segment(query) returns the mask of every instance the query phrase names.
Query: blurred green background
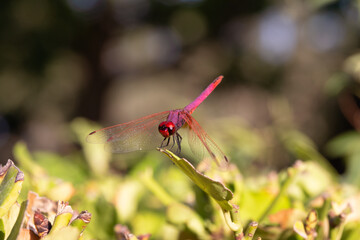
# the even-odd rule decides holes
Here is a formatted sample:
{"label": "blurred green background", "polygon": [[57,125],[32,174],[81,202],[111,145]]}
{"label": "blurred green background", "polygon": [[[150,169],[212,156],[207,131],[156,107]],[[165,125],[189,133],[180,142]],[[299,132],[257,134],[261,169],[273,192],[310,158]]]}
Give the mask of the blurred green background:
{"label": "blurred green background", "polygon": [[[269,1],[141,0],[63,0],[57,1],[35,0],[2,0],[0,6],[0,157],[2,163],[12,156],[12,148],[19,139],[24,140],[31,150],[51,151],[65,156],[79,148],[68,125],[75,117],[83,117],[99,122],[105,126],[128,121],[156,112],[183,107],[191,101],[216,77],[221,74],[225,76],[224,81],[193,115],[229,155],[234,154],[235,162],[273,169],[282,168],[293,162],[294,158],[285,153],[274,136],[273,127],[275,122],[292,126],[311,138],[323,154],[328,155],[324,147],[330,138],[357,125],[342,112],[356,111],[356,95],[355,86],[341,101],[341,90],[357,81],[357,59],[348,60],[357,52],[359,44],[359,2],[346,0]],[[339,158],[330,156],[332,163],[340,172],[344,172],[344,162]],[[232,146],[234,142],[240,151],[235,152]]]}

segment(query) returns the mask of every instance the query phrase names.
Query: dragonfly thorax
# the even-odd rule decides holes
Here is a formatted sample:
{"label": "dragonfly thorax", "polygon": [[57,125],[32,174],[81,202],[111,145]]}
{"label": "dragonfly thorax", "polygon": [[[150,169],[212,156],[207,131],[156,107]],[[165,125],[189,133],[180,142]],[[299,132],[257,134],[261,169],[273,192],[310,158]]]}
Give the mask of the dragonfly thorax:
{"label": "dragonfly thorax", "polygon": [[158,129],[161,135],[165,137],[166,138],[170,137],[172,135],[176,132],[176,128],[174,123],[171,121],[164,121],[160,123]]}

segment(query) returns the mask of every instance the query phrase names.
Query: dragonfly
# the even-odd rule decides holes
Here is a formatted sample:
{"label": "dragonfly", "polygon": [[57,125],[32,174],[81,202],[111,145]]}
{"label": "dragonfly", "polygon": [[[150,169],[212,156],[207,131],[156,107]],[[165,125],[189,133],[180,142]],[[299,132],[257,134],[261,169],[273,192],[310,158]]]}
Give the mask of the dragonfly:
{"label": "dragonfly", "polygon": [[142,150],[150,150],[158,148],[163,148],[171,150],[175,147],[178,155],[181,151],[182,137],[179,132],[180,129],[188,129],[188,141],[191,151],[198,156],[204,156],[204,153],[213,160],[219,168],[223,169],[227,167],[229,161],[226,156],[214,141],[209,136],[195,119],[191,115],[194,111],[212,92],[222,81],[223,77],[222,75],[214,80],[195,100],[183,108],[152,114],[133,121],[112,126],[91,132],[87,137],[87,142],[92,143],[98,143],[105,144],[105,149],[114,153],[125,153]]}

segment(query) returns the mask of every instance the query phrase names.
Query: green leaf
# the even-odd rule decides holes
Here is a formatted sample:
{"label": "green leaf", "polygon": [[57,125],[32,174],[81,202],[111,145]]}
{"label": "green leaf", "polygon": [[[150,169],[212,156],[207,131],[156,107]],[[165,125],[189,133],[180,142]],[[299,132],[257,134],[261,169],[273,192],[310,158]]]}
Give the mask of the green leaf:
{"label": "green leaf", "polygon": [[0,219],[0,240],[4,240],[5,239],[5,235],[6,231],[5,233],[5,228],[3,219]]}
{"label": "green leaf", "polygon": [[274,209],[279,203],[282,199],[288,200],[286,196],[288,189],[293,182],[296,178],[299,173],[303,170],[303,163],[300,161],[295,162],[295,163],[293,167],[289,167],[286,172],[287,176],[284,181],[280,184],[280,190],[279,192],[268,207],[264,212],[260,218],[259,221],[260,223],[268,217],[268,216]]}
{"label": "green leaf", "polygon": [[[20,206],[16,201],[11,207],[8,212],[8,213],[3,216],[0,220],[1,221],[2,221],[4,225],[3,224],[4,229],[3,231],[5,234],[5,239],[9,235],[13,227],[17,220],[20,210]],[[0,238],[1,240],[1,236]],[[1,229],[1,226],[0,228]],[[0,230],[1,231],[3,230]]]}
{"label": "green leaf", "polygon": [[65,203],[63,202],[59,202],[58,205],[58,212],[54,220],[54,222],[50,232],[50,234],[53,232],[58,231],[63,228],[69,225],[71,219],[73,215],[73,211],[71,207]]}
{"label": "green leaf", "polygon": [[343,239],[350,240],[358,240],[360,235],[360,223],[358,222],[350,222],[346,224],[345,227],[343,235],[342,234]]}
{"label": "green leaf", "polygon": [[41,239],[44,240],[65,240],[63,239],[70,240],[75,240],[79,239],[80,233],[80,232],[77,228],[69,226],[59,229],[59,230],[52,233],[51,231],[49,235],[48,235]]}
{"label": "green leaf", "polygon": [[28,201],[23,201],[21,205],[19,213],[16,221],[7,240],[16,240],[21,228],[25,214],[28,203]]}
{"label": "green leaf", "polygon": [[[243,195],[241,200],[239,204],[240,209],[242,209],[241,213],[241,217],[243,221],[248,221],[252,219],[259,220],[268,207],[276,196],[265,189],[261,189],[255,190],[246,188],[245,190],[246,194]],[[280,201],[279,205],[285,205],[285,207],[281,206],[285,208],[289,205],[287,204],[282,204]],[[286,202],[286,199],[282,198],[281,201]],[[273,213],[273,210],[272,212],[269,213]]]}
{"label": "green leaf", "polygon": [[88,224],[90,223],[91,218],[92,214],[86,211],[82,211],[71,223],[70,225],[79,229],[81,233],[82,233]]}
{"label": "green leaf", "polygon": [[109,168],[109,163],[111,155],[110,153],[105,151],[103,144],[91,144],[86,142],[86,138],[88,134],[97,129],[101,127],[98,125],[83,118],[77,118],[71,122],[71,126],[72,130],[76,135],[79,141],[83,148],[86,159],[93,173],[98,176],[102,176],[106,175]]}
{"label": "green leaf", "polygon": [[308,236],[316,236],[316,227],[318,223],[318,219],[317,212],[315,210],[311,210],[308,215],[305,221],[305,230]]}
{"label": "green leaf", "polygon": [[171,159],[174,163],[177,166],[200,188],[218,202],[221,208],[226,211],[230,211],[233,207],[229,201],[233,198],[233,193],[219,181],[216,181],[206,176],[195,169],[194,166],[189,163],[186,159],[178,157],[173,153],[171,151],[162,149],[157,149],[163,153]]}
{"label": "green leaf", "polygon": [[360,136],[359,132],[353,131],[349,131],[351,132],[342,133],[341,135],[337,136],[327,143],[326,147],[326,151],[332,156],[334,157],[338,157],[349,156],[358,152],[359,152]]}
{"label": "green leaf", "polygon": [[3,167],[0,168],[0,176],[5,175],[0,185],[0,218],[4,216],[9,210],[11,206],[15,203],[20,193],[22,185],[24,179],[24,175],[14,164],[11,160],[8,160],[7,164]]}
{"label": "green leaf", "polygon": [[136,180],[129,179],[122,182],[116,191],[115,198],[115,205],[118,215],[119,219],[123,222],[127,222],[132,218],[133,218],[136,213],[138,209],[138,203],[142,194],[143,188],[143,187],[140,182]]}
{"label": "green leaf", "polygon": [[347,74],[343,72],[336,72],[338,73],[334,73],[328,80],[325,85],[325,89],[326,93],[332,97],[337,96],[347,87],[348,87],[351,81],[350,76]]}
{"label": "green leaf", "polygon": [[152,169],[147,169],[140,174],[140,179],[142,182],[165,206],[167,206],[171,203],[177,201],[173,198],[166,192],[162,186],[160,186],[158,182],[153,178],[153,174]]}
{"label": "green leaf", "polygon": [[347,166],[346,171],[345,178],[347,181],[347,182],[358,186],[359,188],[360,184],[360,173],[359,175],[360,167],[360,150],[358,153],[354,154],[347,159]]}
{"label": "green leaf", "polygon": [[163,239],[158,235],[162,233],[162,228],[166,222],[166,219],[163,213],[164,212],[154,211],[138,211],[137,215],[132,218],[131,221],[131,226],[133,234],[138,235],[147,233],[151,233],[153,239]]}
{"label": "green leaf", "polygon": [[25,143],[20,141],[15,144],[14,149],[13,148],[15,158],[19,164],[19,165],[23,171],[27,172],[34,176],[44,175],[45,174],[45,170],[37,164],[36,164],[26,146]]}
{"label": "green leaf", "polygon": [[282,129],[280,132],[282,141],[285,146],[288,150],[290,152],[296,156],[296,158],[306,161],[313,161],[320,165],[323,169],[324,168],[329,176],[330,177],[335,180],[338,178],[338,173],[328,161],[328,160],[323,157],[318,151],[313,141],[301,132],[294,130],[286,129],[288,130]]}
{"label": "green leaf", "polygon": [[302,173],[302,177],[297,178],[296,183],[299,186],[303,189],[308,196],[314,197],[320,194],[325,191],[328,187],[329,186],[334,183],[334,182],[329,173],[316,162],[310,161],[306,162],[304,162],[305,167],[305,171]]}
{"label": "green leaf", "polygon": [[355,185],[360,186],[360,175],[358,174],[360,170],[360,152],[359,148],[360,140],[360,135],[357,131],[352,131],[340,135],[336,137],[329,142],[326,147],[327,152],[334,157],[345,157],[347,162],[345,178],[347,182]]}
{"label": "green leaf", "polygon": [[99,196],[95,201],[90,202],[86,205],[81,206],[86,209],[92,213],[92,219],[91,224],[88,225],[86,231],[91,235],[93,239],[113,239],[115,233],[113,228],[117,222],[116,210],[113,204],[107,201],[103,196]]}
{"label": "green leaf", "polygon": [[300,236],[304,239],[307,239],[307,235],[305,230],[305,226],[304,226],[303,222],[299,221],[296,221],[293,227],[294,231]]}
{"label": "green leaf", "polygon": [[[39,165],[45,169],[49,175],[74,183],[81,183],[85,182],[88,177],[89,170],[87,167],[85,162],[81,159],[77,162],[76,155],[64,157],[53,153],[47,152],[34,152],[34,157]],[[82,161],[83,166],[78,162]]]}
{"label": "green leaf", "polygon": [[200,239],[204,239],[209,238],[209,237],[204,227],[204,223],[203,221],[192,209],[185,205],[177,203],[174,203],[170,204],[167,210],[167,216],[169,221],[175,224],[180,225],[186,225],[188,229],[189,229],[194,233],[198,235]]}

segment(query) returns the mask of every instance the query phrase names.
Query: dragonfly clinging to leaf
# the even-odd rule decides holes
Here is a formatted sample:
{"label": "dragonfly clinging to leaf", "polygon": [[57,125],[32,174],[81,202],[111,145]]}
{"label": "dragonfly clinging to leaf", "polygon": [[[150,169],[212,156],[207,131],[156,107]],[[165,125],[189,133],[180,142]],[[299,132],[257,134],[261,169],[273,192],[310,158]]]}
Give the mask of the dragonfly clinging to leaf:
{"label": "dragonfly clinging to leaf", "polygon": [[[218,146],[207,134],[196,120],[191,115],[196,108],[201,104],[219,84],[222,80],[224,76],[219,76],[191,103],[182,109],[173,110],[157,113],[143,117],[139,119],[94,131],[87,136],[87,141],[91,143],[104,143],[107,150],[116,153],[124,153],[141,150],[150,150],[158,147],[170,149],[176,146],[178,154],[181,150],[182,138],[178,131],[183,128],[189,128],[189,144],[192,151],[196,153],[198,150],[195,146],[199,144],[203,152],[207,153],[215,162],[218,166],[222,168],[226,167],[228,163],[228,159]],[[201,143],[196,145],[196,142]]]}

